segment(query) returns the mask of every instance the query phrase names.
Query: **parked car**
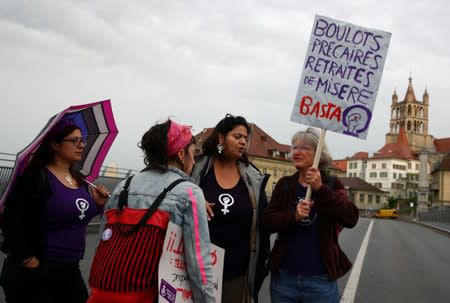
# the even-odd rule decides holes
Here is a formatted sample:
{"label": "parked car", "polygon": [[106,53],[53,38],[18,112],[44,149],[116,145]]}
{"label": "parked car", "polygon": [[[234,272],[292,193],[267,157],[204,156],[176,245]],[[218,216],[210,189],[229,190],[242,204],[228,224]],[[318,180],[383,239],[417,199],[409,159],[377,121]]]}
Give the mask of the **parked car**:
{"label": "parked car", "polygon": [[376,218],[389,218],[396,219],[397,217],[397,210],[395,209],[381,209],[377,211],[375,215]]}

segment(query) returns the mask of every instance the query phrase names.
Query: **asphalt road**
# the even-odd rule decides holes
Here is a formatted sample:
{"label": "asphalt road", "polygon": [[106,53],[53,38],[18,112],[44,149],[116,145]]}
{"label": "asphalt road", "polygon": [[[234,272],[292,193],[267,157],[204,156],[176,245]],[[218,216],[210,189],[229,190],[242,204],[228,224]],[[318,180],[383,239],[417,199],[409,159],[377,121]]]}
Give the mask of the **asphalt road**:
{"label": "asphalt road", "polygon": [[[352,277],[352,286],[357,289],[354,298],[345,297],[345,302],[360,302],[364,303],[381,302],[439,303],[450,302],[450,237],[416,224],[393,220],[385,220],[361,218],[357,226],[352,229],[344,229],[340,235],[340,244],[344,251],[353,263],[356,259],[372,219],[373,223],[368,240],[367,251],[364,256],[359,278]],[[87,246],[85,258],[81,263],[81,268],[86,280],[88,276],[97,236],[95,232],[89,232],[87,236]],[[270,303],[269,278],[267,278],[260,293],[260,303]],[[338,281],[340,293],[344,294],[351,271],[345,276]],[[4,302],[3,293],[0,293],[0,302]],[[357,272],[354,267],[353,271]]]}

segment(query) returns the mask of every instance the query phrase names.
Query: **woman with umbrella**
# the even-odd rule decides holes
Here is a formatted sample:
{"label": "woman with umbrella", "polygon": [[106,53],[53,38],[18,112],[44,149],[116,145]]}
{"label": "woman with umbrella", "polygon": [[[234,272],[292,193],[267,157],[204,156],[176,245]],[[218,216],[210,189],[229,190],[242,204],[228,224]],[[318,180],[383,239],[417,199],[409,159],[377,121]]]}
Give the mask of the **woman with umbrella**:
{"label": "woman with umbrella", "polygon": [[83,256],[85,248],[85,233],[88,222],[96,215],[101,212],[109,193],[107,189],[101,185],[92,190],[84,180],[83,176],[75,167],[75,163],[81,160],[86,142],[79,127],[69,118],[58,122],[47,134],[24,171],[15,182],[5,204],[3,230],[8,257],[2,269],[1,282],[8,302],[85,302],[89,296],[79,268],[79,262]]}

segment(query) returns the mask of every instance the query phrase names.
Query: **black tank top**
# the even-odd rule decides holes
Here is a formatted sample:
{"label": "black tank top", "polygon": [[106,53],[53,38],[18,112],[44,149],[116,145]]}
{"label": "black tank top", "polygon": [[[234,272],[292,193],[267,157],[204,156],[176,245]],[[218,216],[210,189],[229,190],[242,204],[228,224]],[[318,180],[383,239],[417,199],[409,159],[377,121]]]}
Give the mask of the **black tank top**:
{"label": "black tank top", "polygon": [[224,272],[222,277],[226,280],[243,274],[247,271],[250,254],[250,232],[252,217],[252,208],[247,188],[241,177],[235,187],[228,189],[224,189],[220,187],[215,176],[214,168],[211,168],[200,186],[203,190],[206,200],[211,203],[216,203],[213,208],[214,216],[209,223],[209,229],[211,241],[214,244],[225,249]]}

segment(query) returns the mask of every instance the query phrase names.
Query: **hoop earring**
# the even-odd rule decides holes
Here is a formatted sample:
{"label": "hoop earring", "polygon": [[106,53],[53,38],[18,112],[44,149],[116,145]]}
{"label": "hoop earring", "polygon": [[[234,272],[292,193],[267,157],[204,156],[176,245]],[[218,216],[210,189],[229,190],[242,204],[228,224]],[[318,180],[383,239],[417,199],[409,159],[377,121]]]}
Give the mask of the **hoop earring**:
{"label": "hoop earring", "polygon": [[223,149],[224,151],[224,147],[220,142],[217,146],[217,148],[218,154],[222,154]]}

